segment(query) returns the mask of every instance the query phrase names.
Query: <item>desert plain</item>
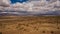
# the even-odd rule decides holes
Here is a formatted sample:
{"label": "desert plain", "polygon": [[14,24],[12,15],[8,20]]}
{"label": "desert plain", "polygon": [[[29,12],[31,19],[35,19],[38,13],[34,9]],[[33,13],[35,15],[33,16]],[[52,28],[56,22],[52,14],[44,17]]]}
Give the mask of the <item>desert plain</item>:
{"label": "desert plain", "polygon": [[60,34],[60,16],[0,16],[0,34]]}

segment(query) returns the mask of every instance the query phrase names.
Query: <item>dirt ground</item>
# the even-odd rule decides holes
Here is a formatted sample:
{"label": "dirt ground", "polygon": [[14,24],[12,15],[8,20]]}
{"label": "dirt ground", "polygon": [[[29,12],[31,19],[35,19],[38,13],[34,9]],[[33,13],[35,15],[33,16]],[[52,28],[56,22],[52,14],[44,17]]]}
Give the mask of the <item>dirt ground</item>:
{"label": "dirt ground", "polygon": [[60,34],[60,16],[0,16],[0,34]]}

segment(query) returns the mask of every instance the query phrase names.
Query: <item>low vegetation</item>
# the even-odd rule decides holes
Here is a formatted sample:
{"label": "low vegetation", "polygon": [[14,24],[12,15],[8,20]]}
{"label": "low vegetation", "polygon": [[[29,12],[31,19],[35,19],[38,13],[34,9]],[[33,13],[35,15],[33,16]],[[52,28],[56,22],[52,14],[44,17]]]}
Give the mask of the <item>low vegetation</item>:
{"label": "low vegetation", "polygon": [[[20,31],[23,31],[23,32],[37,32],[38,31],[39,32],[39,31],[42,31],[42,33],[47,33],[45,32],[46,30],[49,31],[48,29],[50,29],[51,31],[50,33],[53,34],[53,32],[52,31],[57,31],[57,30],[60,30],[60,16],[2,16],[0,17],[0,32],[2,30],[2,32],[6,32],[6,31],[9,31],[11,33],[10,31],[12,31],[13,32],[14,31],[15,32],[15,30],[18,30],[16,32],[18,31],[20,32]],[[53,30],[52,30],[53,29]],[[8,34],[9,34],[9,33]]]}

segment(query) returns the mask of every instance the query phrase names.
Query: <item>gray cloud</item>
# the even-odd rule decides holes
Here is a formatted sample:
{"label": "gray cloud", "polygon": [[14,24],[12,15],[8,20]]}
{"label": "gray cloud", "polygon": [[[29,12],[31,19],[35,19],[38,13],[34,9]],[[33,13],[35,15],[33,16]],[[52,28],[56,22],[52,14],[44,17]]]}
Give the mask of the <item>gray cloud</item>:
{"label": "gray cloud", "polygon": [[[28,14],[29,13],[29,14],[39,14],[40,13],[40,14],[45,14],[45,13],[48,13],[49,11],[57,11],[57,10],[60,10],[60,8],[57,8],[57,5],[59,7],[60,6],[60,1],[54,1],[52,3],[50,3],[46,1],[40,1],[40,0],[38,0],[36,1],[36,0],[28,0],[32,2],[27,2],[27,3],[16,3],[16,4],[10,4],[10,0],[0,0],[0,13],[1,11],[9,11],[9,13],[11,13],[11,11],[17,11],[15,13],[12,12],[14,14],[19,14],[18,11],[20,11],[20,15],[22,13],[22,14]],[[23,12],[24,10],[26,13]],[[6,12],[3,12],[3,13],[6,13]],[[56,6],[56,7],[55,6]],[[21,11],[22,11],[22,12]]]}
{"label": "gray cloud", "polygon": [[0,0],[0,6],[6,7],[10,6],[10,1],[6,0]]}

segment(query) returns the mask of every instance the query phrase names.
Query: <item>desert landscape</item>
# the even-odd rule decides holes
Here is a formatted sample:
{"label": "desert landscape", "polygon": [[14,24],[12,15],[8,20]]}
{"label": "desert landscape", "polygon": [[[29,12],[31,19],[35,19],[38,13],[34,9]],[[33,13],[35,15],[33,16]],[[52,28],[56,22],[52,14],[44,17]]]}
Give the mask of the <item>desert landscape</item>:
{"label": "desert landscape", "polygon": [[0,34],[60,34],[60,16],[0,16]]}

